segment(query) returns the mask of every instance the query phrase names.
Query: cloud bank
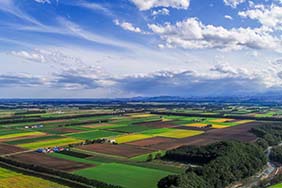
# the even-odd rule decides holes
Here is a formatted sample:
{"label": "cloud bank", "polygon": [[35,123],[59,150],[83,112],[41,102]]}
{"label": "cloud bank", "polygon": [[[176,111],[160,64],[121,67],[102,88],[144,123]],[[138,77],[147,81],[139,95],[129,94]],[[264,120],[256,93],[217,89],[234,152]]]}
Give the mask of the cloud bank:
{"label": "cloud bank", "polygon": [[178,9],[188,9],[188,8],[190,4],[190,0],[131,0],[140,10],[145,11],[143,10],[148,10],[157,7],[170,7]]}

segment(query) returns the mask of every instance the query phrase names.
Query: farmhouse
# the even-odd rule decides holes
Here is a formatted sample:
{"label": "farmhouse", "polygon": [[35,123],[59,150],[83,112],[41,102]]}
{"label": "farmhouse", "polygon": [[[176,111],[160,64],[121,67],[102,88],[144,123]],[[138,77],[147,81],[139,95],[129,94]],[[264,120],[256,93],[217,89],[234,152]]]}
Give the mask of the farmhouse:
{"label": "farmhouse", "polygon": [[39,128],[43,128],[45,126],[41,124],[39,124],[37,125],[25,126],[25,129],[30,129]]}

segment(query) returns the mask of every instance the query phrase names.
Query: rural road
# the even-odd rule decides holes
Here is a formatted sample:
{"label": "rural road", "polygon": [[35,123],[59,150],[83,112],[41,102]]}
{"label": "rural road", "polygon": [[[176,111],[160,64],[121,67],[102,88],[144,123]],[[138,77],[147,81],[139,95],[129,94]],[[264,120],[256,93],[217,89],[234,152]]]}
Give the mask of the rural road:
{"label": "rural road", "polygon": [[[256,187],[260,181],[261,179],[265,179],[270,178],[271,175],[273,175],[273,172],[277,171],[277,167],[272,163],[270,162],[269,158],[271,151],[274,148],[271,146],[267,148],[265,152],[268,162],[267,161],[267,166],[264,170],[249,178],[247,182],[245,182],[241,185],[238,185],[238,184],[231,187],[232,188],[249,188]],[[276,146],[282,146],[282,143],[280,143]],[[274,175],[276,174],[275,172]]]}
{"label": "rural road", "polygon": [[12,153],[0,155],[0,157],[7,157],[20,154],[32,152],[35,150],[26,150],[24,151],[23,151]]}

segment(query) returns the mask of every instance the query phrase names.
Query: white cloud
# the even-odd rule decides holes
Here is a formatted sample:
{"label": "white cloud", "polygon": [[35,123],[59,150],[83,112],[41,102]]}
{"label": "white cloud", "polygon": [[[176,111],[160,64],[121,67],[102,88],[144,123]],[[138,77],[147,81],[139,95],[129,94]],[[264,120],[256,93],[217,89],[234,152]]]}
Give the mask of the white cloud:
{"label": "white cloud", "polygon": [[225,15],[224,18],[229,20],[233,20],[233,18],[229,15]]}
{"label": "white cloud", "polygon": [[170,13],[170,12],[167,8],[163,8],[161,9],[152,11],[152,15],[151,13],[152,16],[165,15],[169,15]]}
{"label": "white cloud", "polygon": [[65,34],[70,35],[72,35],[89,41],[113,46],[126,48],[130,49],[131,46],[132,48],[131,44],[117,39],[110,38],[100,35],[94,33],[83,29],[81,26],[62,17],[59,17],[58,20],[60,24],[65,31]]}
{"label": "white cloud", "polygon": [[44,3],[42,4],[48,3],[46,4],[51,4],[51,1],[49,0],[33,0],[38,3]]}
{"label": "white cloud", "polygon": [[209,70],[215,72],[216,72],[222,75],[230,77],[235,77],[237,76],[251,78],[252,76],[250,72],[249,74],[249,71],[245,69],[241,68],[235,68],[230,65],[231,64],[224,63],[221,63],[217,64]]}
{"label": "white cloud", "polygon": [[233,8],[235,8],[240,4],[245,2],[247,0],[224,0],[225,5],[230,6]]}
{"label": "white cloud", "polygon": [[43,49],[45,50],[39,49],[33,49],[35,50],[25,51],[27,50],[17,51],[11,51],[10,54],[24,60],[40,63],[44,63],[52,65],[55,65],[58,69],[58,65],[59,66],[65,67],[69,65],[76,66],[78,65],[82,67],[83,63],[79,58],[73,56],[67,55],[64,54],[57,50],[49,50]]}
{"label": "white cloud", "polygon": [[255,5],[250,9],[246,11],[242,11],[238,13],[241,17],[248,18],[259,21],[262,25],[262,26],[266,27],[270,29],[277,30],[282,30],[282,6],[277,6],[279,5],[272,4],[271,6],[257,5]]}
{"label": "white cloud", "polygon": [[140,10],[145,11],[143,10],[148,10],[155,7],[170,7],[180,9],[188,9],[188,8],[190,4],[190,0],[131,0]]}
{"label": "white cloud", "polygon": [[89,89],[95,89],[100,87],[104,87],[103,82],[105,78],[104,77],[103,73],[100,72],[100,71],[93,67],[82,67],[78,68],[73,68],[67,69],[62,72],[55,74],[53,79],[49,81],[51,82],[48,84],[52,87],[56,87],[63,88],[68,90]]}
{"label": "white cloud", "polygon": [[113,16],[113,14],[111,10],[104,6],[100,4],[92,2],[82,1],[78,1],[73,4],[71,5],[73,5],[85,8],[93,11],[97,11],[102,12],[107,15],[109,16]]}
{"label": "white cloud", "polygon": [[29,15],[25,12],[19,9],[15,4],[13,0],[1,0],[0,3],[0,11],[10,14],[20,19],[32,24],[40,26],[42,24],[34,18]]}
{"label": "white cloud", "polygon": [[[249,77],[245,75],[243,76],[235,73],[236,71],[231,74],[233,75],[227,75],[219,73],[219,76],[211,76],[211,74],[199,74],[193,71],[183,70],[185,71],[171,72],[173,71],[157,72],[151,74],[130,76],[117,80],[117,85],[122,91],[130,93],[134,93],[135,95],[152,96],[160,95],[183,96],[195,96],[199,97],[208,96],[228,96],[249,95],[256,94],[261,92],[265,92],[268,88],[263,82],[262,77]],[[225,88],[233,88],[229,90]],[[229,69],[227,72],[229,73]]]}
{"label": "white cloud", "polygon": [[134,27],[131,23],[127,22],[120,22],[120,21],[116,19],[117,20],[114,20],[115,25],[119,26],[125,30],[127,30],[133,32],[139,33],[143,33],[141,29],[138,27]]}
{"label": "white cloud", "polygon": [[43,63],[44,62],[46,61],[45,57],[42,54],[34,52],[20,51],[12,51],[11,54],[18,57],[28,60],[39,62]]}
{"label": "white cloud", "polygon": [[263,28],[238,28],[226,29],[220,26],[206,25],[202,23],[196,18],[188,18],[188,19],[178,22],[174,25],[167,23],[163,25],[150,24],[149,27],[154,33],[160,35],[160,38],[165,42],[165,46],[169,48],[178,47],[189,49],[202,49],[209,48],[229,50],[236,50],[245,48],[258,49],[270,49],[281,50],[282,39],[276,37]]}
{"label": "white cloud", "polygon": [[[0,75],[0,86],[7,88],[16,87],[35,88],[39,86],[43,88],[48,88],[54,92],[58,89],[63,90],[67,90],[66,94],[69,92],[80,91],[81,95],[98,89],[105,92],[112,91],[111,96],[116,97],[118,92],[121,96],[133,96],[142,95],[146,96],[155,95],[169,95],[192,96],[217,96],[250,95],[271,90],[272,87],[282,88],[281,85],[282,81],[281,76],[280,69],[276,67],[272,67],[273,70],[266,70],[248,68],[244,68],[240,66],[226,63],[227,59],[218,60],[216,65],[210,65],[206,67],[207,71],[200,70],[195,71],[193,67],[190,70],[185,67],[175,69],[175,65],[173,70],[169,68],[164,71],[150,71],[146,73],[140,69],[134,75],[133,72],[120,74],[109,74],[102,68],[98,66],[93,66],[94,60],[89,55],[81,54],[81,56],[87,56],[84,60],[91,59],[88,66],[81,58],[66,54],[71,54],[75,50],[68,52],[52,51],[47,49],[41,50],[36,49],[32,51],[14,51],[15,56],[31,61],[35,61],[43,59],[43,63],[54,65],[55,69],[46,75],[42,76],[35,75],[40,73],[26,75],[12,74],[6,74]],[[275,58],[275,65],[282,61]],[[164,70],[163,67],[158,69]],[[226,89],[227,88],[232,88],[232,90]],[[136,65],[132,66],[136,69]],[[171,52],[169,55],[172,56]]]}

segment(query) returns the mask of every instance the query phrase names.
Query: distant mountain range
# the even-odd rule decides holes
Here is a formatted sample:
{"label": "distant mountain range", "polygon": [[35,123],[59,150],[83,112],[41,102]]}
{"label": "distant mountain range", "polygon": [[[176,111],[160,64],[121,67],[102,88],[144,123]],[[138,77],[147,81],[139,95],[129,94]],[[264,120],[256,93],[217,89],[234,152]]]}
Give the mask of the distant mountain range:
{"label": "distant mountain range", "polygon": [[51,99],[0,99],[0,103],[18,103],[16,102],[25,103],[65,103],[63,104],[70,103],[96,103],[119,102],[209,102],[240,103],[256,103],[260,104],[262,103],[269,104],[267,103],[282,104],[282,93],[271,93],[273,94],[250,96],[245,96],[223,97],[190,97],[168,96],[143,97],[142,96],[130,98],[85,98],[79,99],[81,98],[55,99],[57,98]]}

